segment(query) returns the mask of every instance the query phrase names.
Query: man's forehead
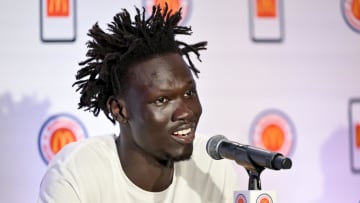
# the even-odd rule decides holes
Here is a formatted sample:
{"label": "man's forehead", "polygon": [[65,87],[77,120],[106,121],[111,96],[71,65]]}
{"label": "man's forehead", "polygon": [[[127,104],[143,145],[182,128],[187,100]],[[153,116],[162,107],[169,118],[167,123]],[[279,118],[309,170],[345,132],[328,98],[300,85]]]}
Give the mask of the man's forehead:
{"label": "man's forehead", "polygon": [[165,55],[160,55],[143,61],[132,65],[129,72],[130,76],[135,80],[154,79],[168,78],[190,74],[192,74],[188,66],[180,55],[176,54],[163,54]]}

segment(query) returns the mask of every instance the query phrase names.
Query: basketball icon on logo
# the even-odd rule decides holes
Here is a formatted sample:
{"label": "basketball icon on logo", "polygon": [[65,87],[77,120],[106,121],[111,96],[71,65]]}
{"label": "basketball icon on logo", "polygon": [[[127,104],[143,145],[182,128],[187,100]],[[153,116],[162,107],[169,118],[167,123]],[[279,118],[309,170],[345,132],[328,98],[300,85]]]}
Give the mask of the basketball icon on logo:
{"label": "basketball icon on logo", "polygon": [[359,33],[360,33],[360,0],[342,0],[341,3],[341,8],[343,16],[347,24],[355,31]]}
{"label": "basketball icon on logo", "polygon": [[251,127],[250,134],[250,140],[254,146],[265,149],[271,151],[278,152],[288,157],[294,146],[295,134],[295,129],[289,117],[282,112],[278,110],[270,109],[272,110],[267,110],[259,114],[255,119]]}
{"label": "basketball icon on logo", "polygon": [[143,0],[143,4],[142,4],[145,8],[148,15],[152,13],[152,7],[159,4],[163,8],[165,7],[165,3],[169,4],[168,5],[169,10],[176,11],[178,11],[181,7],[182,9],[182,19],[180,22],[182,25],[186,23],[189,17],[190,12],[191,8],[191,1],[189,0]]}
{"label": "basketball icon on logo", "polygon": [[50,117],[43,125],[39,133],[38,144],[39,150],[42,157],[46,164],[54,157],[57,152],[58,152],[68,143],[84,139],[88,136],[85,129],[78,119],[68,114],[58,114]]}

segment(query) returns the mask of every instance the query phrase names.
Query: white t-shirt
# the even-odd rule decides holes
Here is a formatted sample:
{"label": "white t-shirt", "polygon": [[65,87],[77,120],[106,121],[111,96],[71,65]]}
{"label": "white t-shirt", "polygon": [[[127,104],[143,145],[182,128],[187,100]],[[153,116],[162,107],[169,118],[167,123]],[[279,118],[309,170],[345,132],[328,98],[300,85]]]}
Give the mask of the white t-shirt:
{"label": "white t-shirt", "polygon": [[137,186],[128,179],[121,166],[117,152],[115,142],[115,135],[105,135],[92,137],[84,141],[72,143],[63,148],[51,162],[41,184],[38,202],[53,203],[73,203],[77,202],[88,203],[118,203],[122,202],[127,203],[133,203],[147,202],[151,203],[164,202],[179,203],[212,202],[216,203],[229,202],[233,202],[233,191],[239,190],[237,176],[234,169],[233,163],[229,160],[212,160],[206,152],[206,147],[207,137],[197,136],[194,142],[194,149],[192,157],[187,161],[176,162],[172,184],[166,190],[159,192],[152,192],[146,191]]}

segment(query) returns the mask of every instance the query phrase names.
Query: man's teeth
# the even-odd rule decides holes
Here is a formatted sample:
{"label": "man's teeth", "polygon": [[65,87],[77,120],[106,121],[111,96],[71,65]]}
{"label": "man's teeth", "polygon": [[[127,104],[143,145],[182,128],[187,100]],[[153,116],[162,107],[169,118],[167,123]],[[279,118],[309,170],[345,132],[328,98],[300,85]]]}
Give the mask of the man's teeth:
{"label": "man's teeth", "polygon": [[180,135],[184,136],[191,132],[191,128],[187,128],[189,129],[186,129],[174,132],[174,135]]}

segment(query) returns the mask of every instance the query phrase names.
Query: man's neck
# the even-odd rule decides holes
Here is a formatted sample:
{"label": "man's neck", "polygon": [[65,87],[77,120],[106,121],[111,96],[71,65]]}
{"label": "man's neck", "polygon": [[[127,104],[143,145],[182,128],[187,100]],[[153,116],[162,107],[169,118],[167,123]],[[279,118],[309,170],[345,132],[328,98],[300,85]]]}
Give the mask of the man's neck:
{"label": "man's neck", "polygon": [[121,134],[116,140],[117,151],[122,168],[126,175],[134,184],[143,189],[147,191],[154,192],[159,192],[164,190],[169,187],[172,182],[174,170],[174,162],[169,160],[160,161],[151,156],[147,154],[141,153],[138,150],[132,149],[130,144],[126,144],[127,140]]}

